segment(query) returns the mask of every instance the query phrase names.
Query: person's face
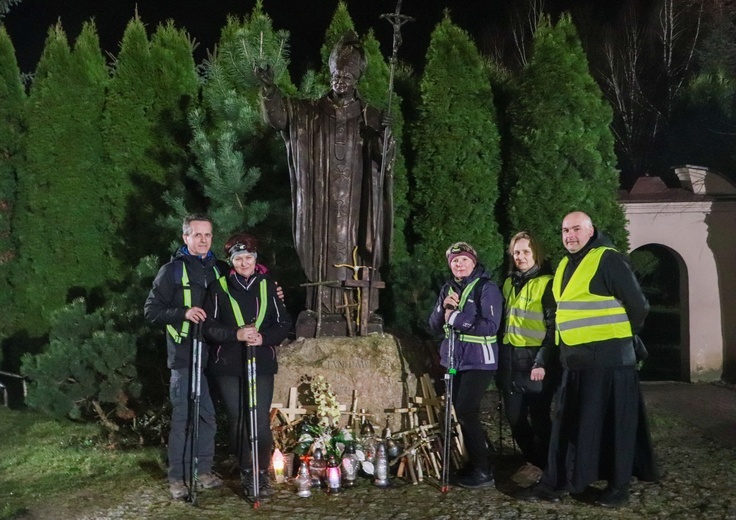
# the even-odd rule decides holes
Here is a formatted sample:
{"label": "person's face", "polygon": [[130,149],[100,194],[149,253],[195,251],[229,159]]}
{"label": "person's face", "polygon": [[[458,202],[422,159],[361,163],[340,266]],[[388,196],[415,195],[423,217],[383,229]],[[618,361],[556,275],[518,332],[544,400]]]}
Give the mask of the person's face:
{"label": "person's face", "polygon": [[579,212],[570,214],[563,220],[562,227],[562,239],[564,247],[571,253],[575,253],[581,250],[588,242],[594,233],[594,229],[588,217],[584,214]]}
{"label": "person's face", "polygon": [[235,256],[232,260],[232,264],[236,272],[245,278],[249,278],[254,272],[256,264],[256,257],[249,253],[246,253]]}
{"label": "person's face", "polygon": [[513,258],[516,268],[521,272],[525,272],[535,266],[535,259],[528,239],[522,238],[515,242],[513,249]]}
{"label": "person's face", "polygon": [[190,254],[202,257],[207,255],[210,250],[212,243],[212,226],[210,222],[204,221],[192,221],[190,225],[190,234],[184,234],[183,237],[184,242],[188,249]]}
{"label": "person's face", "polygon": [[332,76],[331,81],[331,85],[334,92],[339,96],[353,95],[352,94],[355,88],[356,79],[352,73],[344,70],[337,70]]}
{"label": "person's face", "polygon": [[464,278],[470,275],[475,267],[475,262],[470,258],[466,256],[462,255],[460,256],[455,256],[450,263],[450,268],[452,273],[455,278],[460,279]]}

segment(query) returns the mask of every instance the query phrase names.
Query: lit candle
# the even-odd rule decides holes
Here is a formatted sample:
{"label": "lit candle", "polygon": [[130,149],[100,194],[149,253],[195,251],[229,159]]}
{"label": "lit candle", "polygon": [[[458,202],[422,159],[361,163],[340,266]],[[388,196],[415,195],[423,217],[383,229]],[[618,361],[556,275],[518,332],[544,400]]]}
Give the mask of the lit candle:
{"label": "lit candle", "polygon": [[272,461],[274,472],[275,481],[277,484],[285,482],[284,471],[284,459],[283,455],[277,447],[274,452],[273,456]]}

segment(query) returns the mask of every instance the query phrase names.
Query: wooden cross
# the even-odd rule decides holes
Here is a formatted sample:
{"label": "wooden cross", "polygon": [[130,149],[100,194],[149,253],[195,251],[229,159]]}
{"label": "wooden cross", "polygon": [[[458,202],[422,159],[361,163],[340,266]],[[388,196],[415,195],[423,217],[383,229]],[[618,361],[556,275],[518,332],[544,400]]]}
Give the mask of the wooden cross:
{"label": "wooden cross", "polygon": [[287,407],[282,407],[282,405],[276,403],[272,404],[272,408],[279,408],[282,413],[290,424],[294,420],[299,416],[304,415],[308,412],[299,402],[297,387],[290,387]]}
{"label": "wooden cross", "polygon": [[358,281],[349,279],[344,281],[345,287],[355,287],[361,289],[360,305],[359,307],[360,311],[359,315],[360,319],[359,325],[360,329],[360,336],[367,336],[370,316],[370,291],[376,288],[376,290],[385,288],[385,283],[381,281],[372,281],[370,272],[371,268],[367,266],[357,266],[361,268],[361,277]]}

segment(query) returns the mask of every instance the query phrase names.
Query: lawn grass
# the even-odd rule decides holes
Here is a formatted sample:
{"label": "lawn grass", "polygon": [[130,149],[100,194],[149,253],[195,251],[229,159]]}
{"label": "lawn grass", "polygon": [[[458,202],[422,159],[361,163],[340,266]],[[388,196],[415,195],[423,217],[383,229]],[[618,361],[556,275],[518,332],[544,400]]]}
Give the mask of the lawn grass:
{"label": "lawn grass", "polygon": [[159,450],[152,448],[123,451],[105,448],[98,427],[88,424],[78,424],[67,421],[56,421],[36,412],[10,410],[0,406],[0,520],[22,516],[30,509],[52,504],[57,511],[83,509],[86,501],[93,507],[99,507],[101,503],[116,503],[121,497],[144,484],[161,480],[165,473]]}

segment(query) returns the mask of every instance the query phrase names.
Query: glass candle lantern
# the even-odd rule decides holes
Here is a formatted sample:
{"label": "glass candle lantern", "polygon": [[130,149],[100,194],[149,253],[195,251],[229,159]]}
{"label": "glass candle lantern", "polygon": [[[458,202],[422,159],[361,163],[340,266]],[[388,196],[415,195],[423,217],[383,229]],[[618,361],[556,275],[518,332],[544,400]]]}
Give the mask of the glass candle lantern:
{"label": "glass candle lantern", "polygon": [[375,458],[377,441],[376,441],[374,429],[370,421],[366,420],[361,427],[361,442],[365,456],[365,460],[373,464]]}
{"label": "glass candle lantern", "polygon": [[400,449],[397,443],[393,440],[390,428],[387,420],[386,426],[383,431],[382,436],[386,445],[387,458],[391,459],[395,459],[400,453]]}
{"label": "glass candle lantern", "polygon": [[280,484],[285,481],[284,470],[285,464],[284,457],[281,451],[277,447],[273,453],[272,462],[275,483]]}
{"label": "glass candle lantern", "polygon": [[309,469],[307,465],[306,461],[302,461],[299,469],[298,474],[294,481],[296,489],[297,496],[305,498],[310,497],[312,493],[311,490],[311,479]]}
{"label": "glass candle lantern", "polygon": [[322,486],[325,478],[327,463],[324,458],[321,448],[316,448],[314,451],[310,466],[311,481],[312,487],[318,488]]}
{"label": "glass candle lantern", "polygon": [[353,487],[356,482],[357,474],[359,465],[359,461],[356,452],[354,442],[349,442],[346,447],[342,457],[342,467],[343,485],[346,487]]}
{"label": "glass candle lantern", "polygon": [[330,494],[338,494],[342,492],[341,481],[341,475],[340,466],[335,455],[331,454],[328,461],[326,472],[327,492]]}
{"label": "glass candle lantern", "polygon": [[380,442],[377,444],[374,472],[374,484],[379,487],[386,487],[389,485],[388,474],[388,461],[386,453],[386,448],[384,443]]}

